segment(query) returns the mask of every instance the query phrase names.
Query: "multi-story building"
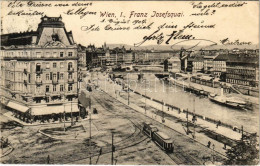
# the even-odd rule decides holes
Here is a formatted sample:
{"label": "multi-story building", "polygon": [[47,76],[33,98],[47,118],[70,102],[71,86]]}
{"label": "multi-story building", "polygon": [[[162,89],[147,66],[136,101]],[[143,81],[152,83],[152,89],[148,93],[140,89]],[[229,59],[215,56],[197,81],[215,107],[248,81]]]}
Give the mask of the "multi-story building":
{"label": "multi-story building", "polygon": [[49,115],[56,119],[62,117],[58,114],[65,113],[77,115],[79,111],[78,108],[77,65],[77,46],[74,42],[72,32],[67,32],[67,31],[61,17],[51,17],[43,16],[36,31],[21,33],[14,33],[1,35],[1,42],[2,46],[1,51],[1,102],[6,105],[6,108],[13,110],[20,117],[29,121],[37,120],[40,117],[45,119]]}
{"label": "multi-story building", "polygon": [[86,66],[90,68],[93,67],[97,67],[100,62],[98,56],[95,51],[96,51],[96,49],[94,45],[88,45],[86,49]]}
{"label": "multi-story building", "polygon": [[133,52],[130,48],[130,50],[126,50],[125,54],[123,56],[123,62],[126,63],[131,63],[135,61],[135,57]]}
{"label": "multi-story building", "polygon": [[233,53],[229,53],[228,56],[226,63],[226,82],[237,85],[249,86],[254,87],[258,87],[259,81],[259,53],[252,54],[238,53],[240,54]]}
{"label": "multi-story building", "polygon": [[192,72],[196,73],[197,72],[202,72],[204,68],[204,59],[202,55],[199,54],[195,56],[192,63],[193,64],[192,67]]}
{"label": "multi-story building", "polygon": [[78,52],[77,50],[78,58],[78,67],[81,68],[85,68],[86,66],[86,47],[81,45],[80,43],[78,46]]}
{"label": "multi-story building", "polygon": [[216,77],[220,77],[222,75],[220,74],[226,73],[226,63],[228,56],[227,54],[221,54],[217,56],[213,61],[213,73]]}
{"label": "multi-story building", "polygon": [[202,56],[203,54],[204,62],[204,72],[207,73],[212,73],[213,71],[213,60],[214,60],[216,56],[218,56],[219,53],[215,50],[202,50],[201,53]]}
{"label": "multi-story building", "polygon": [[193,51],[188,51],[183,48],[181,48],[180,53],[181,66],[181,70],[185,72],[192,72],[192,71],[194,56],[190,56],[193,54]]}
{"label": "multi-story building", "polygon": [[168,70],[169,72],[178,73],[181,71],[181,62],[179,56],[173,56],[175,57],[171,57],[168,61]]}

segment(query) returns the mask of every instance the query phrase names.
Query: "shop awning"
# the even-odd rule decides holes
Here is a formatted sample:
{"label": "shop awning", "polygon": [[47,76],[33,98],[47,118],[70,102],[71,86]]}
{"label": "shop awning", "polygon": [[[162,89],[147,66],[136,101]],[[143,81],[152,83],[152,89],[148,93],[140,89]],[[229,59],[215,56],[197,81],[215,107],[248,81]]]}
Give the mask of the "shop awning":
{"label": "shop awning", "polygon": [[9,107],[16,110],[21,112],[24,113],[29,110],[29,107],[27,107],[23,105],[10,101],[9,101],[7,105]]}
{"label": "shop awning", "polygon": [[78,106],[77,104],[73,104],[72,107],[69,103],[68,105],[65,105],[65,107],[62,105],[56,106],[52,106],[36,107],[32,107],[31,110],[31,114],[34,115],[48,115],[55,114],[64,113],[64,109],[66,113],[75,112],[79,112]]}

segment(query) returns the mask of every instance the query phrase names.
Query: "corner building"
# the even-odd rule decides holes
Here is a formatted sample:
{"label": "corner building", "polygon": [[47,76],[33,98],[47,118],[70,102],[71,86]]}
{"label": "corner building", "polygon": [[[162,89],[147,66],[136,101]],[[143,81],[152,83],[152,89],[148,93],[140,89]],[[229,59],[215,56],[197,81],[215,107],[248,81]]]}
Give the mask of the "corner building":
{"label": "corner building", "polygon": [[51,118],[57,120],[66,114],[77,116],[79,111],[78,106],[78,94],[77,57],[77,46],[74,42],[72,32],[67,32],[61,17],[51,17],[43,16],[38,26],[37,31],[7,34],[1,35],[1,77],[1,103],[8,109],[12,110],[17,117],[29,122]]}

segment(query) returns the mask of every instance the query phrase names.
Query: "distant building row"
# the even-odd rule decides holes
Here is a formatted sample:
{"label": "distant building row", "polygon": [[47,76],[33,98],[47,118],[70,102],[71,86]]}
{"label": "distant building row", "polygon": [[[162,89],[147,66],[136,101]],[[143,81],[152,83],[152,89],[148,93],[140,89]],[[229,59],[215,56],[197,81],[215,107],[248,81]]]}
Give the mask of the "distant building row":
{"label": "distant building row", "polygon": [[190,72],[194,73],[199,72],[211,74],[215,76],[220,78],[228,83],[245,86],[258,87],[259,77],[259,50],[235,50],[231,51],[223,50],[211,50],[189,51],[181,50],[181,69],[186,72]]}
{"label": "distant building row", "polygon": [[112,66],[121,64],[138,63],[163,63],[165,59],[171,58],[174,54],[174,51],[163,51],[145,50],[139,51],[128,49],[126,49],[123,45],[121,48],[117,47],[112,49],[106,46],[106,42],[102,47],[98,48],[93,45],[90,45],[86,47],[80,45],[79,50],[86,53],[87,54],[79,54],[79,62],[80,66],[85,67],[93,67],[108,66]]}

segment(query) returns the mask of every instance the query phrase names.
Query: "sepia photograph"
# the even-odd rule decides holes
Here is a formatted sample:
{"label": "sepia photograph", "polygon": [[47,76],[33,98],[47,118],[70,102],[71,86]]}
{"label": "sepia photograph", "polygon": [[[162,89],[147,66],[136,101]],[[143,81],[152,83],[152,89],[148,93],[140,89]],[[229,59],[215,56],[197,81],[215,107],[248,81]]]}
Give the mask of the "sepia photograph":
{"label": "sepia photograph", "polygon": [[259,165],[259,1],[116,1],[104,0],[100,1],[54,0],[44,1],[34,0],[2,0],[1,4],[0,81],[0,164],[97,165]]}

